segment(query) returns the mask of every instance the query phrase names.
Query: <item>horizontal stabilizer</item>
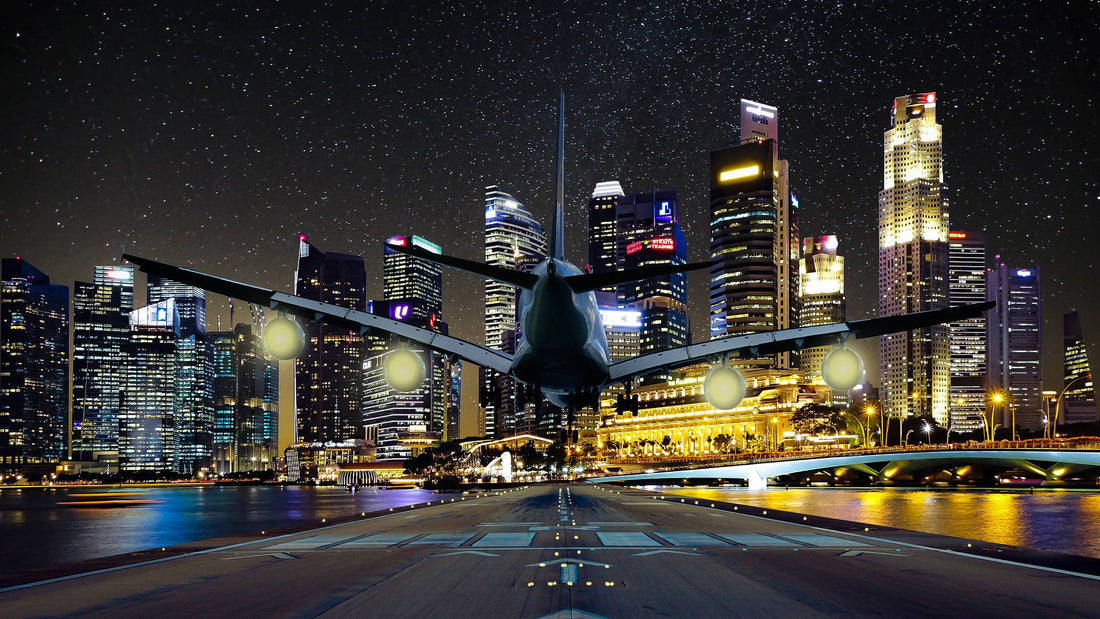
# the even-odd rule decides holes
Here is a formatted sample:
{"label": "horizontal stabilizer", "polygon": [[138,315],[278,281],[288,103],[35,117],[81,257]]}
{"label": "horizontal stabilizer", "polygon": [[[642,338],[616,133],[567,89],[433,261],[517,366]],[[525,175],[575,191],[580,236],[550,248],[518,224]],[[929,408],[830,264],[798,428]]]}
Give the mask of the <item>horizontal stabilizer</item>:
{"label": "horizontal stabilizer", "polygon": [[538,277],[532,274],[469,260],[434,253],[415,247],[397,245],[386,243],[385,246],[389,249],[428,261],[471,273],[492,280],[526,289],[532,289]]}
{"label": "horizontal stabilizer", "polygon": [[626,283],[684,272],[712,267],[712,262],[701,262],[678,265],[651,265],[623,271],[615,271],[603,273],[589,273],[569,276],[564,279],[575,293],[582,293]]}

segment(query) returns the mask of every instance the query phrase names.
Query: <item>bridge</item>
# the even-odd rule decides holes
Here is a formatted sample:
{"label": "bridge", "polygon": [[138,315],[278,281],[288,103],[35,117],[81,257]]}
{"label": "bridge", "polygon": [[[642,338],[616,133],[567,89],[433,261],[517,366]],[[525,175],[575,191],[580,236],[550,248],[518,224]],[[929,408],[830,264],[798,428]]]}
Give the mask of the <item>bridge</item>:
{"label": "bridge", "polygon": [[598,478],[598,482],[665,482],[689,479],[741,479],[747,481],[749,489],[766,490],[768,479],[786,475],[826,472],[838,474],[847,470],[859,471],[883,482],[924,471],[956,471],[961,467],[978,465],[1025,471],[1047,482],[1054,482],[1100,466],[1100,445],[1046,447],[935,445],[920,448],[810,452],[799,452],[789,455],[774,455],[722,465],[660,470]]}

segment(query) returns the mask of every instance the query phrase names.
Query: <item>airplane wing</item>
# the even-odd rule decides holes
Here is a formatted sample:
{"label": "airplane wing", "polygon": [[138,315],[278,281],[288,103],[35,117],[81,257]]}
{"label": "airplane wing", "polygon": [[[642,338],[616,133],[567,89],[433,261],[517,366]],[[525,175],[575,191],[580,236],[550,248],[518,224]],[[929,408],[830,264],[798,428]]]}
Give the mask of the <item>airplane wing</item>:
{"label": "airplane wing", "polygon": [[123,253],[123,258],[137,265],[142,271],[213,292],[264,306],[308,319],[349,329],[364,335],[375,330],[396,335],[401,338],[419,343],[428,348],[453,355],[504,374],[509,372],[512,360],[509,355],[474,343],[413,326],[396,320],[251,285]]}
{"label": "airplane wing", "polygon": [[766,355],[809,347],[837,344],[850,335],[860,339],[978,317],[996,305],[993,301],[915,313],[824,325],[728,337],[671,349],[619,361],[609,365],[610,382],[619,382],[635,376],[672,369],[701,362],[725,354],[737,352],[741,358],[754,358]]}

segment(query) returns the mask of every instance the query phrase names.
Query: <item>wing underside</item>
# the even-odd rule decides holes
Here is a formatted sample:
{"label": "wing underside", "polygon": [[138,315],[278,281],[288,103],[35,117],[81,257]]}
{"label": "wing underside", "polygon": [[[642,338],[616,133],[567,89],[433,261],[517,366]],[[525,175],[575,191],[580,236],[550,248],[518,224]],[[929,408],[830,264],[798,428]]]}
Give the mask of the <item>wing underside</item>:
{"label": "wing underside", "polygon": [[810,347],[838,344],[850,336],[858,339],[921,328],[980,316],[995,305],[992,301],[943,309],[833,324],[728,337],[680,347],[619,361],[609,366],[610,382],[618,382],[637,376],[673,369],[706,361],[714,362],[723,355],[736,353],[743,358],[752,358]]}
{"label": "wing underside", "polygon": [[396,320],[251,285],[139,257],[123,254],[124,258],[138,266],[142,271],[217,293],[264,306],[315,321],[348,329],[362,335],[374,331],[393,334],[400,338],[418,343],[428,348],[452,355],[505,374],[509,372],[512,360],[509,355],[463,340],[406,324]]}

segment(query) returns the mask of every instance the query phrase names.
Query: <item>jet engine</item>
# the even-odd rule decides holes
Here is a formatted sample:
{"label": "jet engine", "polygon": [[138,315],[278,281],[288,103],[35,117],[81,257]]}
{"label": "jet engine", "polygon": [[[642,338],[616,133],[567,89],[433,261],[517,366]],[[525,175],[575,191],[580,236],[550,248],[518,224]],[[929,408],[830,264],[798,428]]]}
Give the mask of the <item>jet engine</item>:
{"label": "jet engine", "polygon": [[304,348],[305,342],[304,332],[296,322],[281,315],[265,325],[263,332],[263,338],[267,351],[274,357],[281,360],[288,360],[296,358]]}
{"label": "jet engine", "polygon": [[847,391],[853,388],[862,380],[864,373],[864,364],[859,355],[853,350],[840,346],[830,351],[822,361],[822,378],[831,389],[842,391]]}
{"label": "jet engine", "polygon": [[388,354],[383,362],[383,371],[388,384],[397,391],[404,392],[415,390],[423,383],[426,375],[426,367],[420,356],[405,348],[400,348]]}
{"label": "jet engine", "polygon": [[746,394],[746,383],[741,373],[728,365],[722,364],[712,369],[706,378],[703,387],[706,400],[717,410],[730,410],[736,408]]}

